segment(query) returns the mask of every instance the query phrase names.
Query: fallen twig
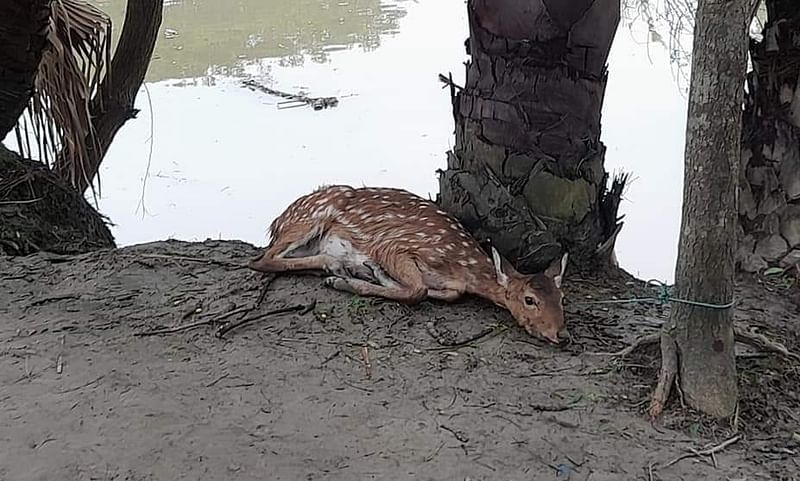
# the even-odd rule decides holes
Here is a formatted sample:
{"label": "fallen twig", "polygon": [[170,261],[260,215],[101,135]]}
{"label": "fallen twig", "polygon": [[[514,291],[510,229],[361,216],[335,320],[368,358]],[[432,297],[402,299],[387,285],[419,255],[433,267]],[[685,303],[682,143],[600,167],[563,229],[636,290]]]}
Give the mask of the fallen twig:
{"label": "fallen twig", "polygon": [[449,432],[461,443],[465,443],[469,441],[469,437],[461,431],[452,429],[445,425],[441,424],[439,426],[440,428]]}
{"label": "fallen twig", "polygon": [[332,360],[337,357],[342,353],[341,349],[338,349],[328,356],[320,363],[320,367],[322,367]]}
{"label": "fallen twig", "polygon": [[124,257],[134,257],[154,259],[158,259],[180,261],[193,262],[218,265],[238,269],[248,269],[248,265],[239,264],[232,262],[214,259],[202,258],[178,255],[162,254],[133,254],[128,256],[123,254]]}
{"label": "fallen twig", "polygon": [[665,468],[671,466],[684,459],[696,457],[708,456],[714,459],[714,455],[740,440],[743,435],[738,434],[717,445],[704,450],[699,450],[691,449],[691,453],[686,453],[676,458],[663,466]]}
{"label": "fallen twig", "polygon": [[259,307],[263,302],[266,298],[266,296],[271,285],[277,278],[279,274],[277,273],[265,273],[262,277],[263,284],[258,298],[255,304],[255,307]]}
{"label": "fallen twig", "polygon": [[49,296],[41,298],[35,300],[30,303],[29,307],[33,307],[47,303],[60,301],[65,300],[76,300],[81,298],[81,294],[77,293],[70,293],[68,294],[64,294]]}
{"label": "fallen twig", "polygon": [[206,388],[211,387],[215,385],[221,381],[229,377],[231,375],[228,373],[226,373],[205,385]]}
{"label": "fallen twig", "polygon": [[140,337],[174,333],[192,329],[206,325],[210,325],[217,324],[230,317],[238,314],[251,311],[253,308],[249,306],[245,306],[233,310],[212,318],[168,328],[157,329],[150,331],[135,333],[134,336]]}
{"label": "fallen twig", "polygon": [[68,393],[79,390],[85,387],[87,387],[100,381],[104,378],[104,374],[99,376],[85,383],[78,386],[66,389],[58,392],[58,394],[63,394]]}
{"label": "fallen twig", "polygon": [[568,410],[573,408],[574,406],[566,404],[546,404],[530,403],[529,407],[536,411],[547,412],[559,412]]}
{"label": "fallen twig", "polygon": [[37,202],[42,200],[42,196],[41,197],[32,199],[24,200],[0,201],[0,205],[14,205],[29,204]]}
{"label": "fallen twig", "polygon": [[636,350],[640,348],[654,344],[660,341],[661,333],[655,333],[642,336],[637,339],[631,344],[623,349],[615,352],[587,352],[587,355],[617,357],[624,357],[629,355]]}
{"label": "fallen twig", "polygon": [[244,325],[276,315],[294,312],[298,312],[302,315],[313,310],[317,301],[313,301],[308,304],[301,304],[277,309],[247,317],[237,322],[227,324],[219,329],[216,333],[217,338],[222,338],[229,332]]}
{"label": "fallen twig", "polygon": [[371,365],[369,355],[369,351],[367,346],[362,346],[361,352],[362,358],[365,366],[367,378],[371,378],[372,374]]}
{"label": "fallen twig", "polygon": [[447,342],[431,333],[436,341],[442,347],[434,347],[425,349],[428,351],[439,351],[448,350],[470,346],[471,346],[477,341],[491,334],[498,335],[503,332],[504,332],[509,328],[506,326],[502,326],[496,327],[487,328],[480,332],[464,340],[455,342]]}

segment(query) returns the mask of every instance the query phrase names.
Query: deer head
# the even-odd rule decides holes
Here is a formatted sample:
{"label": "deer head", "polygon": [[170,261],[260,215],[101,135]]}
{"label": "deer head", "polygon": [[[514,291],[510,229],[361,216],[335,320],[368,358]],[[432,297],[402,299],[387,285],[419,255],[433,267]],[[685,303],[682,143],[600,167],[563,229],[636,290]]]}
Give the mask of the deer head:
{"label": "deer head", "polygon": [[544,272],[531,275],[524,275],[516,271],[509,263],[504,261],[496,249],[492,246],[492,255],[498,284],[505,289],[505,306],[521,326],[532,335],[538,335],[556,344],[560,343],[568,334],[566,329],[562,302],[563,296],[561,289],[562,280],[568,258],[567,252],[560,260],[554,261]]}

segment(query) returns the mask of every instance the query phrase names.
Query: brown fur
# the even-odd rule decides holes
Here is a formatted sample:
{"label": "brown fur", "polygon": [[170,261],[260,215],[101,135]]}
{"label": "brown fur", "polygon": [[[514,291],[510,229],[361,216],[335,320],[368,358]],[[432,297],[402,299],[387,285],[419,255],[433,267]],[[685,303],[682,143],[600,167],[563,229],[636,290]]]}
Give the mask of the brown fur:
{"label": "brown fur", "polygon": [[[347,186],[332,186],[321,188],[294,201],[270,226],[271,242],[261,258],[250,263],[250,267],[258,271],[273,272],[300,270],[323,270],[334,275],[325,280],[328,286],[362,295],[377,296],[413,304],[429,298],[453,302],[465,293],[484,297],[507,309],[528,332],[539,334],[554,342],[558,342],[558,334],[564,327],[559,267],[531,276],[523,276],[504,261],[499,274],[492,260],[458,222],[432,202],[400,189],[382,188],[354,188]],[[535,305],[526,304],[526,298],[535,300]]]}

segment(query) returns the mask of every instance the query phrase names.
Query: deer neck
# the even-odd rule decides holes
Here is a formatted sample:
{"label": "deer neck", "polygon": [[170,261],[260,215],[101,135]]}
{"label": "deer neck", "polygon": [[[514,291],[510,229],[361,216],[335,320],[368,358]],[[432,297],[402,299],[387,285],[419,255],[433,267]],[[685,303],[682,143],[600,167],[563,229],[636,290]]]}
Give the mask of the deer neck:
{"label": "deer neck", "polygon": [[507,288],[499,284],[493,274],[489,279],[484,278],[483,282],[478,281],[474,283],[471,294],[484,298],[503,308],[507,308]]}

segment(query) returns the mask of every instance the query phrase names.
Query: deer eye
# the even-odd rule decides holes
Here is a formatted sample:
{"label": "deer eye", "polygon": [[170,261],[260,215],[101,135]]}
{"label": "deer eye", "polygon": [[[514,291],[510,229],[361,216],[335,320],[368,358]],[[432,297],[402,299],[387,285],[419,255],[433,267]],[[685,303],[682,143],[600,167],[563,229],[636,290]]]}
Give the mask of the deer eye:
{"label": "deer eye", "polygon": [[530,296],[525,296],[525,304],[531,306],[535,305],[537,304],[534,298]]}

